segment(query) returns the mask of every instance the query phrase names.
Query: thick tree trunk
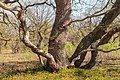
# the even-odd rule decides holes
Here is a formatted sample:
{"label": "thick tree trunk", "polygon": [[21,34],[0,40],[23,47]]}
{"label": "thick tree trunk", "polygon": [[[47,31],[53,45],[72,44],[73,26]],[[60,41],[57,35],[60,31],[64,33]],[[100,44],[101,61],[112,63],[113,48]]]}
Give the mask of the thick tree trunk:
{"label": "thick tree trunk", "polygon": [[61,68],[67,67],[69,64],[68,56],[67,55],[64,50],[65,44],[66,44],[67,36],[67,29],[69,29],[65,26],[64,25],[70,20],[71,8],[71,0],[55,0],[56,4],[56,15],[55,20],[52,31],[51,30],[51,34],[49,40],[49,47],[48,52],[52,55],[53,55],[54,58],[56,62],[59,66]]}
{"label": "thick tree trunk", "polygon": [[100,41],[99,43],[96,42],[91,45],[91,48],[94,49],[95,49],[95,51],[91,51],[91,56],[92,54],[90,62],[87,64],[81,67],[82,68],[87,69],[91,69],[96,63],[96,58],[98,53],[97,48],[98,47],[101,45],[103,45],[107,43],[108,43],[111,38],[115,33],[120,32],[120,26],[118,26],[112,29],[108,32],[106,34]]}
{"label": "thick tree trunk", "polygon": [[[105,34],[106,34],[106,30],[108,27],[113,21],[120,13],[120,0],[116,0],[116,1],[112,8],[113,10],[108,12],[103,18],[99,25],[90,33],[82,39],[82,40],[77,47],[77,48],[74,53],[69,60],[70,60],[71,63],[72,61],[72,60],[78,56],[81,51],[88,48],[91,44],[92,43],[99,39]],[[80,58],[80,60],[77,61],[83,61],[86,54],[87,53],[83,53],[79,56],[81,56],[83,56],[82,59],[81,57]],[[79,64],[76,65],[79,66],[82,64],[78,62]]]}

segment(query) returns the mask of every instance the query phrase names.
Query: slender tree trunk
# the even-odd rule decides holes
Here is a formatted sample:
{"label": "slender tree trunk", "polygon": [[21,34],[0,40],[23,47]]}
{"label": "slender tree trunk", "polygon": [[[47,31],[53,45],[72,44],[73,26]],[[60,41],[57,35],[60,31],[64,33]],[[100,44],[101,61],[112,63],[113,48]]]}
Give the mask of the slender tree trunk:
{"label": "slender tree trunk", "polygon": [[89,62],[87,62],[89,63],[83,66],[80,67],[86,69],[91,69],[96,63],[96,59],[98,52],[97,47],[98,43],[97,42],[93,42],[91,45],[91,49],[95,49],[95,51],[91,51],[91,58]]}
{"label": "slender tree trunk", "polygon": [[120,45],[120,32],[118,33],[119,39],[119,47]]}
{"label": "slender tree trunk", "polygon": [[0,54],[2,54],[2,47],[0,43]]}
{"label": "slender tree trunk", "polygon": [[65,44],[66,44],[67,36],[67,32],[68,28],[65,26],[64,25],[70,20],[71,8],[71,0],[55,0],[56,4],[56,15],[55,20],[51,33],[49,40],[49,47],[48,52],[53,55],[53,58],[54,56],[56,62],[59,66],[61,68],[67,67],[69,64],[68,56],[67,55],[64,50]]}
{"label": "slender tree trunk", "polygon": [[[41,34],[38,30],[38,41],[37,48],[40,49],[41,49],[41,45],[43,38],[41,35]],[[43,66],[44,64],[43,60],[41,56],[37,54],[39,59],[40,64]]]}
{"label": "slender tree trunk", "polygon": [[19,47],[20,41],[17,39],[16,39],[14,44],[16,44],[12,46],[12,53],[19,53]]}
{"label": "slender tree trunk", "polygon": [[2,40],[0,38],[0,54],[2,54]]}
{"label": "slender tree trunk", "polygon": [[[106,30],[108,27],[113,21],[120,13],[120,0],[116,0],[115,4],[113,5],[111,9],[113,9],[113,10],[108,12],[103,18],[99,25],[90,33],[82,39],[82,40],[77,47],[77,48],[74,53],[69,60],[71,63],[73,59],[77,57],[82,50],[86,49],[94,42],[99,39],[105,34],[106,34]],[[82,53],[80,56],[82,56],[82,58],[80,57],[80,60],[77,61],[82,61],[85,59],[83,57],[85,57],[86,53]],[[76,65],[79,66],[82,64],[78,62],[79,64]]]}

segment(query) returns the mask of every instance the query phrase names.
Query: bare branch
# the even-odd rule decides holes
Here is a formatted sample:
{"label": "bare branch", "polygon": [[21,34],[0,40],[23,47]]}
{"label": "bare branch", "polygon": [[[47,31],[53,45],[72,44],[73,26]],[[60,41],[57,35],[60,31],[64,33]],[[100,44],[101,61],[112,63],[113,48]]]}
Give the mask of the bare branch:
{"label": "bare branch", "polygon": [[102,38],[98,44],[98,46],[108,43],[108,42],[114,34],[120,31],[120,27],[117,26],[117,27],[112,28],[111,30],[107,32],[103,38]]}
{"label": "bare branch", "polygon": [[113,10],[115,10],[115,8],[111,8],[113,9],[108,10],[105,12],[98,14],[95,13],[82,19],[79,19],[73,20],[64,25],[64,26],[68,26],[75,22],[78,22],[83,21],[89,18],[98,17],[96,16],[101,16],[108,13],[109,12]]}
{"label": "bare branch", "polygon": [[4,8],[5,10],[14,11],[21,11],[21,8],[17,6],[18,7],[15,7],[9,6],[1,1],[0,2],[0,7]]}
{"label": "bare branch", "polygon": [[1,40],[6,41],[10,41],[12,39],[8,39],[2,38],[0,37]]}
{"label": "bare branch", "polygon": [[115,37],[112,42],[114,42],[118,37],[119,39],[119,35]]}
{"label": "bare branch", "polygon": [[45,1],[41,3],[36,3],[29,5],[28,5],[23,9],[25,10],[30,7],[37,5],[41,5],[45,4],[49,6],[51,6],[55,9],[56,8],[51,2],[50,4]]}
{"label": "bare branch", "polygon": [[95,12],[95,14],[96,14],[102,11],[107,7],[110,2],[110,0],[108,0],[107,4],[104,6],[104,8],[99,11]]}
{"label": "bare branch", "polygon": [[8,3],[14,3],[19,1],[17,0],[6,0],[3,2],[7,4]]}
{"label": "bare branch", "polygon": [[40,32],[38,30],[38,42],[37,46],[40,50],[41,43],[43,39],[43,38]]}
{"label": "bare branch", "polygon": [[10,41],[12,39],[8,39],[2,38],[0,36],[0,40],[6,41],[5,42],[4,46],[6,47],[6,46],[9,40]]}
{"label": "bare branch", "polygon": [[1,32],[0,31],[0,36],[3,37],[3,33]]}
{"label": "bare branch", "polygon": [[0,37],[1,35],[0,39],[6,41],[10,41],[10,39],[5,39],[2,32],[0,32]]}
{"label": "bare branch", "polygon": [[97,51],[95,50],[102,52],[107,53],[115,51],[120,50],[120,48],[116,48],[116,49],[107,50],[99,49],[87,49],[83,50],[78,54],[81,54],[85,52],[93,51]]}
{"label": "bare branch", "polygon": [[115,51],[120,50],[120,48],[115,48],[117,49],[105,50],[99,49],[97,50],[105,53],[107,53]]}

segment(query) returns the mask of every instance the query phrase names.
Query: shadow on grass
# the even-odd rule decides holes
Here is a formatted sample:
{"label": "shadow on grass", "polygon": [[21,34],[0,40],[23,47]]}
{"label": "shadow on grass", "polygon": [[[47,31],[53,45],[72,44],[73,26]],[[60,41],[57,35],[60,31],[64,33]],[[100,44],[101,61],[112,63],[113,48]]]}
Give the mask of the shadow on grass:
{"label": "shadow on grass", "polygon": [[19,74],[23,73],[28,74],[26,73],[33,74],[37,72],[45,70],[45,67],[44,69],[45,66],[40,66],[42,65],[38,62],[40,61],[31,61],[29,62],[14,62],[0,63],[0,80],[4,79],[2,78],[7,78],[7,77]]}

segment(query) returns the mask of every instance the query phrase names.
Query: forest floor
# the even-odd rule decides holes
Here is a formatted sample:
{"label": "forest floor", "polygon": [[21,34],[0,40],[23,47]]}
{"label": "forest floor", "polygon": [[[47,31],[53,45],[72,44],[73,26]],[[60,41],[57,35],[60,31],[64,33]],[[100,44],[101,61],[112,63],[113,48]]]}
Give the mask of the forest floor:
{"label": "forest floor", "polygon": [[[50,73],[44,70],[43,69],[43,68],[38,65],[40,65],[39,60],[36,54],[30,53],[31,52],[28,52],[24,53],[19,53],[15,54],[7,53],[0,54],[0,80],[120,80],[120,53],[116,52],[106,53],[105,54],[101,53],[98,55],[97,63],[95,67],[94,67],[90,70],[78,69],[74,68],[61,70],[58,72],[54,73]],[[85,64],[88,60],[90,55],[89,54],[86,56],[86,60],[84,62]]]}

